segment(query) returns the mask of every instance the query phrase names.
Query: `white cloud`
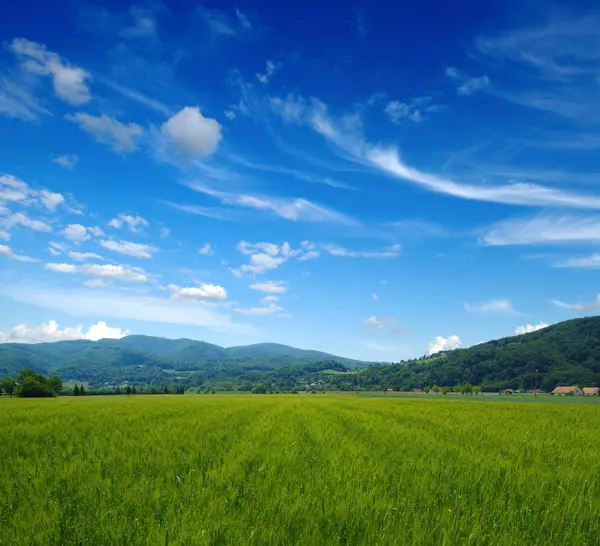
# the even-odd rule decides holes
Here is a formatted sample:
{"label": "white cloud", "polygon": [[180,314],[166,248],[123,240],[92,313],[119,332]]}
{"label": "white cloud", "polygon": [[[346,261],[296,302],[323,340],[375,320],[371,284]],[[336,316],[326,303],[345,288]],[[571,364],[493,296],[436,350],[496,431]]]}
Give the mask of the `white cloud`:
{"label": "white cloud", "polygon": [[517,326],[514,331],[514,335],[520,335],[533,332],[540,330],[549,326],[549,325],[543,322],[538,323],[540,324],[534,325],[530,324]]}
{"label": "white cloud", "polygon": [[600,309],[600,293],[593,302],[584,303],[586,302],[571,303],[567,303],[557,300],[553,300],[553,304],[558,307],[567,309],[578,312],[583,312],[594,311]]}
{"label": "white cloud", "polygon": [[595,215],[587,217],[568,215],[549,215],[545,214],[525,219],[510,219],[499,222],[490,227],[480,240],[485,244],[491,246],[548,244],[585,243],[600,242],[600,216]]}
{"label": "white cloud", "polygon": [[264,85],[268,84],[271,78],[279,69],[281,65],[270,60],[266,60],[266,68],[264,73],[256,73],[255,76],[260,83]]}
{"label": "white cloud", "polygon": [[465,303],[465,309],[470,313],[479,313],[502,314],[515,314],[517,313],[509,300],[503,299],[493,300],[478,304],[473,304]]}
{"label": "white cloud", "polygon": [[186,153],[195,156],[206,157],[212,155],[216,150],[222,138],[221,126],[215,119],[209,118],[205,118],[197,107],[185,107],[167,121],[162,126],[162,131],[166,136],[170,137],[177,146]]}
{"label": "white cloud", "polygon": [[244,254],[250,256],[250,263],[242,265],[239,269],[231,269],[231,273],[240,278],[244,272],[252,275],[263,273],[270,270],[275,269],[290,259],[295,258],[299,260],[308,259],[318,256],[318,253],[312,250],[316,246],[312,243],[307,241],[302,242],[299,249],[293,249],[289,243],[285,242],[280,245],[274,243],[266,242],[250,243],[246,241],[241,241],[236,247]]}
{"label": "white cloud", "polygon": [[61,194],[53,192],[46,190],[41,190],[39,194],[41,200],[44,205],[48,210],[53,211],[60,205],[65,202],[64,198]]}
{"label": "white cloud", "polygon": [[78,156],[74,154],[68,154],[56,157],[52,161],[57,164],[65,168],[71,169],[76,166],[79,160]]}
{"label": "white cloud", "polygon": [[373,293],[372,292],[371,296],[373,300],[377,301],[379,299],[377,294]]}
{"label": "white cloud", "polygon": [[285,99],[271,98],[272,109],[287,121],[308,126],[340,149],[344,157],[361,165],[366,165],[396,178],[416,184],[431,191],[465,199],[526,206],[556,206],[564,208],[600,209],[600,198],[518,181],[503,185],[475,185],[458,182],[446,177],[418,170],[404,163],[396,147],[370,144],[363,138],[361,124],[353,118],[344,117],[337,120],[328,115],[326,104],[314,99],[310,101],[290,95]]}
{"label": "white cloud", "polygon": [[453,335],[446,338],[440,336],[436,336],[433,340],[429,342],[427,349],[427,355],[432,355],[443,351],[452,350],[458,348],[462,344],[460,339],[457,335]]}
{"label": "white cloud", "polygon": [[0,332],[0,343],[35,343],[52,342],[70,340],[87,340],[96,341],[103,338],[120,339],[129,334],[129,330],[123,330],[119,328],[110,327],[103,321],[98,322],[90,326],[87,332],[84,331],[84,327],[80,324],[75,327],[68,327],[61,330],[57,322],[50,319],[47,323],[43,323],[39,325],[30,327],[25,324],[20,324],[5,332]]}
{"label": "white cloud", "polygon": [[357,223],[354,219],[327,207],[319,205],[302,198],[276,198],[260,196],[237,194],[215,190],[198,183],[186,184],[191,189],[218,199],[223,204],[246,208],[250,208],[273,213],[282,218],[294,221],[323,222],[331,222],[349,225],[356,225]]}
{"label": "white cloud", "polygon": [[92,280],[84,281],[83,285],[90,288],[101,288],[109,286],[113,283],[110,283],[112,282],[101,279],[90,279]]}
{"label": "white cloud", "polygon": [[424,120],[426,114],[439,110],[440,107],[431,103],[432,98],[428,96],[424,96],[413,99],[407,103],[396,101],[392,101],[388,103],[384,111],[388,115],[391,122],[398,125],[405,119],[415,122],[420,122]]}
{"label": "white cloud", "polygon": [[269,295],[270,296],[265,296],[261,298],[260,297],[260,302],[264,304],[274,303],[279,302],[280,298],[279,296]]}
{"label": "white cloud", "polygon": [[16,226],[20,226],[27,227],[35,231],[46,232],[51,232],[52,228],[50,225],[42,221],[32,219],[24,213],[19,212],[10,215],[0,221],[0,225],[9,230]]}
{"label": "white cloud", "polygon": [[284,310],[274,303],[270,303],[264,307],[246,308],[237,308],[233,309],[234,312],[240,314],[248,316],[267,316],[276,314]]}
{"label": "white cloud", "polygon": [[104,235],[104,233],[102,229],[96,226],[92,227],[89,227],[87,228],[88,232],[95,236],[99,237]]}
{"label": "white cloud", "polygon": [[80,224],[69,224],[64,228],[63,233],[66,239],[76,243],[80,243],[90,239],[90,236],[86,227]]}
{"label": "white cloud", "polygon": [[298,259],[300,261],[307,261],[309,260],[318,258],[321,254],[317,251],[311,250],[299,256]]}
{"label": "white cloud", "polygon": [[83,130],[91,134],[96,141],[111,147],[116,153],[129,153],[135,151],[137,144],[137,139],[143,135],[144,131],[140,126],[134,123],[125,124],[104,114],[100,116],[94,116],[80,112],[75,114],[68,114],[66,118],[75,123]]}
{"label": "white cloud", "polygon": [[110,220],[108,224],[111,227],[120,228],[125,224],[131,232],[138,232],[145,228],[149,227],[149,223],[145,219],[138,215],[135,216],[121,213],[117,217]]}
{"label": "white cloud", "polygon": [[485,75],[479,77],[469,78],[457,88],[457,93],[465,96],[469,96],[475,92],[484,89],[489,86],[489,78]]}
{"label": "white cloud", "polygon": [[593,254],[588,256],[579,258],[569,258],[568,260],[555,264],[554,267],[559,268],[574,268],[595,269],[600,268],[600,254]]}
{"label": "white cloud", "polygon": [[180,299],[209,300],[223,300],[227,298],[227,292],[222,286],[209,284],[202,284],[198,287],[182,287],[172,284],[167,286],[167,287],[171,292],[172,299]]}
{"label": "white cloud", "polygon": [[235,111],[229,110],[225,110],[224,113],[225,117],[230,120],[234,120],[236,118],[236,114]]}
{"label": "white cloud", "polygon": [[247,30],[251,30],[253,27],[247,15],[236,8],[236,15],[243,29]]}
{"label": "white cloud", "polygon": [[201,255],[212,255],[213,251],[211,246],[210,243],[206,243],[206,244],[199,249],[198,248],[198,253]]}
{"label": "white cloud", "polygon": [[171,231],[170,229],[163,226],[160,229],[160,237],[165,238],[169,237]]}
{"label": "white cloud", "polygon": [[254,283],[249,286],[250,289],[262,292],[271,294],[284,293],[287,291],[287,287],[284,285],[283,281],[271,281]]}
{"label": "white cloud", "polygon": [[250,258],[250,264],[243,264],[240,269],[242,272],[260,274],[272,269],[276,269],[279,265],[285,262],[287,258],[281,257],[274,257],[265,253],[261,253],[257,254],[253,254]]}
{"label": "white cloud", "polygon": [[60,263],[47,263],[43,266],[45,270],[61,273],[72,274],[77,273],[77,268],[74,264]]}
{"label": "white cloud", "polygon": [[156,38],[156,21],[153,12],[139,5],[133,5],[129,10],[134,24],[120,31],[121,36],[128,38]]}
{"label": "white cloud", "polygon": [[324,251],[333,256],[340,257],[378,258],[382,259],[399,257],[402,245],[396,244],[380,251],[357,251],[351,250],[336,244],[326,244],[321,246]]}
{"label": "white cloud", "polygon": [[15,253],[9,246],[0,244],[0,256],[5,256],[13,260],[23,262],[36,262],[37,260],[24,255],[20,255]]}
{"label": "white cloud", "polygon": [[366,325],[376,330],[383,330],[387,327],[396,324],[396,320],[392,317],[385,317],[387,316],[381,317],[371,316],[362,322]]}
{"label": "white cloud", "polygon": [[99,260],[105,259],[100,255],[90,252],[84,252],[68,251],[68,256],[77,261],[81,261],[92,260],[96,259]]}
{"label": "white cloud", "polygon": [[60,99],[73,105],[80,105],[91,101],[91,96],[86,81],[90,79],[90,75],[84,70],[70,65],[57,54],[47,50],[44,45],[21,38],[15,38],[9,47],[21,62],[22,69],[38,76],[51,76],[53,83],[54,91]]}
{"label": "white cloud", "polygon": [[149,280],[148,276],[145,271],[139,268],[131,268],[127,266],[108,264],[86,264],[80,267],[80,272],[88,276],[100,279],[111,280],[116,280],[124,282],[137,283],[147,283]]}
{"label": "white cloud", "polygon": [[199,305],[195,302],[176,301],[145,296],[131,295],[121,292],[104,290],[100,293],[92,289],[64,289],[53,286],[51,287],[37,286],[29,282],[22,284],[0,284],[0,292],[13,300],[55,310],[73,315],[98,316],[104,319],[109,318],[125,319],[156,323],[189,325],[208,328],[214,331],[225,332],[232,335],[241,335],[256,334],[256,329],[244,324],[232,322],[229,316],[216,312],[211,308]]}
{"label": "white cloud", "polygon": [[159,250],[156,246],[125,241],[103,240],[98,243],[105,248],[122,254],[140,258],[152,258],[152,255]]}
{"label": "white cloud", "polygon": [[0,239],[8,241],[9,239],[10,241],[10,233],[6,232],[8,231],[0,230]]}

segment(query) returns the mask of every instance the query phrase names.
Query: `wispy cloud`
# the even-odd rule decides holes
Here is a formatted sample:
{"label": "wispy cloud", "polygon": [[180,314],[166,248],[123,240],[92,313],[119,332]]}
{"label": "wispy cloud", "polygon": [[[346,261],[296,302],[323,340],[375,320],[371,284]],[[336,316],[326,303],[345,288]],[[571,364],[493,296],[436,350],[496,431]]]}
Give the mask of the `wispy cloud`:
{"label": "wispy cloud", "polygon": [[584,243],[593,243],[600,240],[600,216],[549,215],[545,214],[529,218],[520,218],[504,220],[493,225],[481,236],[481,243],[492,246],[551,244]]}
{"label": "wispy cloud", "polygon": [[574,258],[570,258],[564,261],[556,263],[554,266],[556,268],[571,268],[592,269],[596,269],[600,268],[600,254],[596,253],[584,257]]}
{"label": "wispy cloud", "polygon": [[341,257],[364,258],[377,258],[381,259],[394,258],[400,255],[401,248],[401,244],[395,244],[385,249],[373,251],[372,250],[366,251],[361,251],[351,250],[336,244],[325,244],[321,246],[323,251],[333,256]]}
{"label": "wispy cloud", "polygon": [[282,198],[241,194],[216,190],[196,182],[184,184],[191,189],[217,199],[223,204],[244,208],[249,208],[262,211],[269,212],[287,220],[297,221],[341,223],[347,225],[357,225],[357,221],[328,207],[314,203],[302,198]]}
{"label": "wispy cloud", "polygon": [[270,99],[273,110],[288,122],[308,126],[338,148],[346,158],[363,165],[369,166],[392,177],[413,183],[433,192],[445,194],[465,199],[528,206],[552,206],[564,208],[600,209],[600,198],[589,195],[574,193],[530,183],[516,182],[504,185],[476,185],[458,182],[449,178],[419,170],[410,166],[403,161],[397,148],[371,144],[365,140],[362,134],[362,124],[354,116],[335,119],[329,115],[327,105],[315,99],[308,100],[291,95],[284,99]]}
{"label": "wispy cloud", "polygon": [[385,112],[388,116],[391,122],[398,125],[405,120],[409,120],[413,122],[420,122],[424,120],[427,114],[440,110],[440,106],[432,103],[432,97],[428,96],[423,96],[415,98],[408,102],[393,101],[389,102],[385,108]]}
{"label": "wispy cloud", "polygon": [[8,258],[16,261],[25,262],[35,262],[39,260],[23,255],[15,253],[9,246],[0,244],[0,256],[4,256]]}
{"label": "wispy cloud", "polygon": [[105,114],[99,116],[95,116],[82,112],[74,114],[67,114],[66,119],[75,123],[83,130],[88,133],[98,142],[108,146],[118,153],[130,153],[136,150],[138,140],[144,133],[142,127],[133,122],[129,123],[123,123],[114,118],[110,117]]}
{"label": "wispy cloud", "polygon": [[569,303],[563,302],[559,300],[553,300],[554,305],[558,307],[582,313],[585,312],[594,311],[600,309],[600,293],[594,301],[585,303],[586,302]]}
{"label": "wispy cloud", "polygon": [[469,96],[478,91],[484,89],[490,85],[490,81],[487,75],[484,75],[476,77],[470,77],[454,67],[447,67],[445,72],[447,77],[452,80],[457,84],[456,90],[459,95]]}
{"label": "wispy cloud", "polygon": [[465,303],[465,308],[469,313],[480,314],[507,314],[509,315],[518,314],[513,307],[512,303],[506,299],[500,299],[496,300],[491,300],[486,302],[474,304]]}

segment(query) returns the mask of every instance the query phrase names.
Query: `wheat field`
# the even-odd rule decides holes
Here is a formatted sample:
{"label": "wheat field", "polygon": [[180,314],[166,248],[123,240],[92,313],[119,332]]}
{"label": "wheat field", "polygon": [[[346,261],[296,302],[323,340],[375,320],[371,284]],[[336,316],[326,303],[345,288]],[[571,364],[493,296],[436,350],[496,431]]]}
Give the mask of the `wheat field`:
{"label": "wheat field", "polygon": [[290,544],[449,545],[597,545],[600,541],[600,465],[598,427],[600,406],[596,405],[474,401],[351,396],[267,395],[88,397],[29,400],[0,398],[0,545],[129,545],[142,544],[279,545]]}

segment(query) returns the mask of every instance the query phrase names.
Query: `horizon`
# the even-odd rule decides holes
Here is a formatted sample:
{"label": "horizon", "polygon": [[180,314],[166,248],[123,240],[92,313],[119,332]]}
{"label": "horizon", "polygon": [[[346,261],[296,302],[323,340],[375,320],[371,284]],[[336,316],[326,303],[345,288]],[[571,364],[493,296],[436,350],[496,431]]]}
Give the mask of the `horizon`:
{"label": "horizon", "polygon": [[269,5],[250,0],[239,2],[76,2],[61,0],[50,5],[25,0],[9,5],[0,26],[0,159],[0,343],[116,338],[129,334],[202,341],[225,347],[274,343],[374,362],[395,362],[529,332],[600,310],[595,274],[600,266],[600,226],[598,106],[600,8],[582,1],[559,7],[555,3],[469,2],[460,9],[439,1],[410,6],[365,3],[351,7],[342,2]]}

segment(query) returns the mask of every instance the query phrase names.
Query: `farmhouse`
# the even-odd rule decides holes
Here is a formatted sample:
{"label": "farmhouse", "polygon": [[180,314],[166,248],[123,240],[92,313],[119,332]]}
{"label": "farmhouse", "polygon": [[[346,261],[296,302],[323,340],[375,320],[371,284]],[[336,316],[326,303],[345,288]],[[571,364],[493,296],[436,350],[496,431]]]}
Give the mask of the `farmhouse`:
{"label": "farmhouse", "polygon": [[600,388],[596,387],[585,387],[584,386],[583,391],[584,396],[598,396],[600,391]]}
{"label": "farmhouse", "polygon": [[423,392],[422,389],[418,388],[413,388],[412,391],[414,393],[421,393]]}
{"label": "farmhouse", "polygon": [[562,395],[583,396],[583,391],[579,387],[575,386],[559,386],[554,389],[551,394],[556,395]]}

